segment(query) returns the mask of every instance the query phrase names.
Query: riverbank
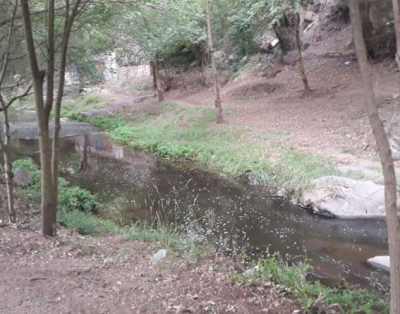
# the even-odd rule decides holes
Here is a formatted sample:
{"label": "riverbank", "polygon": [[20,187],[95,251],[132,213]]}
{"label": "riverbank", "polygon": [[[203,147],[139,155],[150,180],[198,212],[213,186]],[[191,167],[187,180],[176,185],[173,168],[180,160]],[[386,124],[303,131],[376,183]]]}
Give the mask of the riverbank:
{"label": "riverbank", "polygon": [[[7,271],[0,282],[16,285],[31,278],[24,293],[31,294],[30,287],[34,285],[46,293],[35,305],[23,300],[21,304],[42,310],[53,309],[46,306],[65,307],[70,309],[91,308],[97,310],[97,306],[108,306],[112,309],[120,309],[115,300],[121,298],[130,306],[139,304],[146,294],[159,282],[162,286],[154,296],[154,302],[143,307],[150,313],[169,309],[174,313],[187,306],[194,313],[202,312],[207,305],[212,313],[236,312],[245,313],[292,313],[297,307],[320,310],[328,308],[335,313],[361,310],[384,313],[388,310],[386,295],[348,286],[329,288],[310,278],[308,274],[312,273],[310,266],[304,263],[296,263],[290,266],[277,255],[267,256],[255,264],[239,254],[229,258],[213,253],[207,247],[197,244],[167,228],[134,225],[121,227],[111,221],[92,215],[88,211],[101,205],[85,190],[72,186],[67,182],[61,179],[59,218],[60,224],[68,229],[60,228],[60,233],[56,239],[43,239],[37,234],[38,222],[37,203],[32,202],[37,196],[37,181],[29,187],[18,192],[19,198],[28,196],[29,206],[19,206],[19,208],[31,208],[18,220],[24,222],[16,229],[6,226],[0,229],[2,236],[0,242],[0,262]],[[68,290],[57,295],[56,301],[47,299],[58,286],[59,277],[68,287],[75,285],[86,291],[82,294],[88,297],[84,304],[78,303],[74,293],[69,304],[63,296],[69,295]],[[167,257],[158,265],[150,265],[151,257],[161,249],[167,250]],[[26,161],[19,161],[13,165],[29,167],[33,178],[37,178],[37,168]],[[171,294],[164,294],[169,284],[181,286],[185,293],[178,289]],[[47,257],[52,259],[51,274],[45,272]],[[192,300],[182,300],[182,295],[189,295],[198,295]],[[211,284],[216,290],[205,293],[201,291]],[[127,299],[133,288],[136,295],[128,303]],[[8,291],[4,296],[19,300]],[[3,301],[2,304],[11,304],[18,311],[17,304]],[[92,288],[92,280],[96,285],[100,283],[102,288]],[[93,302],[97,297],[103,301],[100,305]],[[198,272],[199,278],[193,277],[192,272]],[[140,285],[143,281],[147,283],[143,289]],[[126,280],[126,273],[133,274]],[[107,297],[115,291],[116,296]],[[12,275],[19,279],[13,282]],[[104,301],[101,295],[107,295]],[[163,280],[167,280],[166,288]]]}
{"label": "riverbank", "polygon": [[[338,174],[334,166],[329,160],[317,155],[298,151],[279,142],[279,135],[271,135],[266,138],[255,140],[251,133],[228,124],[215,125],[215,111],[205,106],[188,107],[172,102],[165,102],[160,104],[152,102],[143,103],[111,113],[107,111],[105,103],[97,96],[92,95],[77,101],[68,102],[63,108],[62,116],[69,119],[87,122],[107,132],[108,136],[114,141],[132,148],[150,151],[164,158],[193,160],[210,169],[234,178],[244,178],[255,184],[265,185],[272,189],[287,188],[291,190],[302,187],[306,187],[313,179],[323,176]],[[267,141],[271,146],[279,146],[279,154],[274,150],[274,154],[268,154],[258,140]],[[229,115],[235,115],[232,111]]]}

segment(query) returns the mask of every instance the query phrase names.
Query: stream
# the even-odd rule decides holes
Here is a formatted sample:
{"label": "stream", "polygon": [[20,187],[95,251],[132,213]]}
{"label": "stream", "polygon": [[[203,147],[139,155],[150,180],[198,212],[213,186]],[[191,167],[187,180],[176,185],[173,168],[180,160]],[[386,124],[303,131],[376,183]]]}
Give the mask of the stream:
{"label": "stream", "polygon": [[[317,279],[330,284],[336,284],[346,280],[366,287],[376,282],[388,286],[389,274],[370,268],[365,261],[372,256],[387,254],[387,243],[386,226],[383,219],[323,219],[313,215],[301,208],[292,204],[289,200],[271,195],[263,188],[236,181],[206,170],[190,162],[175,162],[158,158],[153,155],[133,150],[114,144],[102,133],[87,124],[72,122],[64,122],[60,158],[60,173],[73,184],[87,189],[97,195],[104,206],[99,215],[114,220],[123,225],[127,225],[137,222],[156,222],[175,227],[194,241],[206,241],[219,251],[229,254],[244,252],[256,258],[268,252],[278,251],[291,262],[307,255],[315,269]],[[30,157],[38,161],[39,155],[36,126],[32,122],[32,114],[19,112],[12,115],[13,159]]]}

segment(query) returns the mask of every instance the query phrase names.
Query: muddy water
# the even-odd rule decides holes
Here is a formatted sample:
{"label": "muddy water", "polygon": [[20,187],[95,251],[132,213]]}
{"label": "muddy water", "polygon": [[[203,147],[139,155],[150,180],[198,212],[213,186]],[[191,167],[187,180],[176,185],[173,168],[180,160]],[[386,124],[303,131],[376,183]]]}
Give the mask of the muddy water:
{"label": "muddy water", "polygon": [[[244,251],[257,257],[268,251],[278,251],[291,260],[305,255],[310,258],[318,273],[328,282],[335,283],[344,278],[353,282],[366,284],[376,280],[387,284],[387,274],[370,269],[364,261],[371,256],[386,254],[386,230],[384,221],[376,219],[361,220],[321,219],[308,213],[284,199],[271,196],[264,189],[251,186],[224,178],[216,174],[200,169],[189,163],[176,163],[155,158],[151,155],[126,149],[112,143],[100,133],[88,128],[79,135],[63,138],[61,145],[61,173],[73,183],[96,193],[104,205],[101,215],[126,225],[139,221],[155,221],[173,225],[196,241],[207,241],[217,249],[228,253]],[[38,161],[38,142],[34,139],[26,139],[28,134],[18,134],[19,125],[15,125],[14,157],[31,156]]]}

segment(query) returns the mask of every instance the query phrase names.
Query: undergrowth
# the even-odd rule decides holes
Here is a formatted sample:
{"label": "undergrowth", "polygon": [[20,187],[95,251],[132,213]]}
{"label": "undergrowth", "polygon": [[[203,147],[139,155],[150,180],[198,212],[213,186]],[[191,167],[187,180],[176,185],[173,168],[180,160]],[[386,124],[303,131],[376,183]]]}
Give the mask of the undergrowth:
{"label": "undergrowth", "polygon": [[234,279],[250,283],[255,282],[259,278],[276,283],[280,287],[284,290],[287,296],[294,300],[305,310],[312,309],[312,313],[330,313],[329,309],[334,305],[340,307],[340,313],[389,313],[389,302],[388,295],[375,291],[371,291],[354,286],[349,285],[345,285],[338,287],[329,287],[317,281],[313,282],[307,279],[307,273],[312,272],[312,267],[306,262],[301,262],[294,265],[290,265],[279,257],[279,253],[275,253],[260,260],[254,267],[255,271],[252,278],[246,278],[240,274],[234,274]]}

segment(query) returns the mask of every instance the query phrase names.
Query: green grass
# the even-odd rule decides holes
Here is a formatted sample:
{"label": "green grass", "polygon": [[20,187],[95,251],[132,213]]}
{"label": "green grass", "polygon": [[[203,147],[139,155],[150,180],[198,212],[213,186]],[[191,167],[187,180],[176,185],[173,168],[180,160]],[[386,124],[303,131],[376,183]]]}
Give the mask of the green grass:
{"label": "green grass", "polygon": [[161,248],[169,249],[183,256],[192,258],[197,256],[202,253],[206,247],[196,244],[180,235],[174,229],[158,226],[157,227],[145,224],[134,224],[127,227],[123,227],[110,220],[104,219],[89,213],[77,210],[70,211],[62,207],[58,211],[58,219],[61,224],[67,228],[78,232],[83,235],[100,235],[109,234],[119,236],[126,241],[145,241],[156,245]]}
{"label": "green grass", "polygon": [[292,149],[288,149],[284,144],[276,144],[276,136],[270,134],[272,145],[281,145],[280,158],[276,161],[272,162],[261,145],[253,140],[247,132],[233,127],[228,124],[220,125],[215,125],[215,113],[213,109],[204,106],[186,107],[171,103],[162,103],[151,113],[141,112],[136,119],[129,121],[120,116],[111,115],[92,117],[85,117],[79,114],[75,106],[64,106],[63,113],[64,117],[90,123],[106,131],[109,137],[114,141],[133,148],[153,152],[164,158],[195,160],[208,167],[228,176],[235,177],[247,176],[251,181],[258,183],[275,183],[288,187],[299,187],[305,185],[319,176],[336,174],[333,165],[323,158],[306,153],[297,152]]}
{"label": "green grass", "polygon": [[[260,260],[256,266],[258,270],[250,280],[251,281],[259,277],[261,277],[268,281],[272,281],[284,289],[289,297],[294,300],[304,309],[309,309],[315,304],[316,300],[321,300],[319,309],[315,313],[323,313],[331,305],[336,304],[340,305],[341,313],[389,313],[389,302],[388,295],[370,291],[353,286],[348,285],[340,287],[329,287],[318,282],[311,282],[307,280],[306,274],[313,269],[308,263],[299,263],[295,265],[290,265],[279,258],[278,254],[274,254]],[[234,274],[235,278],[242,281],[249,281],[240,275]]]}
{"label": "green grass", "polygon": [[282,185],[294,187],[303,186],[307,185],[311,180],[317,178],[328,175],[340,175],[332,163],[318,156],[308,153],[296,151],[292,149],[288,149],[281,154],[280,159],[276,167],[278,170],[279,174],[277,182]]}

